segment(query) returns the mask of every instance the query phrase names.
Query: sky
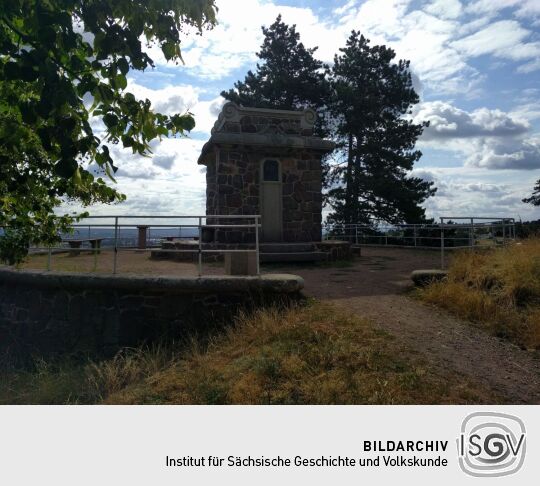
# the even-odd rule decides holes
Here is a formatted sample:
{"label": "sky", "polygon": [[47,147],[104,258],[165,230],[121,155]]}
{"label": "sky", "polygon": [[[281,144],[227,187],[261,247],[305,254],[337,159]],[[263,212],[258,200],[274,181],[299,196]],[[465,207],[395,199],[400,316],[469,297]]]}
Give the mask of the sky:
{"label": "sky", "polygon": [[89,208],[91,214],[128,214],[197,215],[205,213],[205,168],[197,165],[197,158],[223,103],[220,93],[256,67],[256,54],[262,42],[261,25],[271,25],[279,13],[285,23],[296,24],[302,42],[309,47],[317,47],[316,57],[329,64],[353,29],[361,32],[375,44],[385,44],[395,49],[398,59],[408,59],[421,101],[413,110],[414,120],[431,122],[416,145],[424,154],[413,170],[414,175],[435,182],[437,194],[425,202],[428,216],[438,218],[442,216],[513,217],[527,220],[540,218],[540,209],[520,202],[523,197],[530,195],[536,180],[540,179],[540,0],[315,0],[218,0],[218,26],[199,35],[187,32],[181,43],[184,64],[167,63],[158,48],[148,47],[149,53],[156,63],[155,69],[142,72],[130,72],[127,90],[139,98],[151,100],[155,110],[168,114],[189,111],[195,115],[196,127],[187,138],[166,139],[152,144],[153,158],[136,157],[128,150],[112,147],[117,167],[117,188],[127,195],[127,201],[115,206]]}

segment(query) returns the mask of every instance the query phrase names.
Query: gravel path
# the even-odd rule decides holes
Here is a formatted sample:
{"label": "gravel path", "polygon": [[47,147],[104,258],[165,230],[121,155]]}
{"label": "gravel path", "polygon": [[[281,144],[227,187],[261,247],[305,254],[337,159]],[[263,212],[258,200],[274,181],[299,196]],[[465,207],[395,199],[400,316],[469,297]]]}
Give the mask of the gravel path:
{"label": "gravel path", "polygon": [[540,404],[540,354],[523,350],[445,312],[423,304],[407,296],[405,292],[411,286],[409,275],[412,270],[423,268],[437,268],[440,254],[433,252],[402,249],[363,248],[363,255],[350,268],[286,268],[292,273],[300,274],[306,281],[306,294],[330,301],[357,314],[368,318],[381,328],[393,334],[405,344],[425,357],[431,365],[443,372],[450,369],[484,386],[501,398],[501,402],[512,404]]}

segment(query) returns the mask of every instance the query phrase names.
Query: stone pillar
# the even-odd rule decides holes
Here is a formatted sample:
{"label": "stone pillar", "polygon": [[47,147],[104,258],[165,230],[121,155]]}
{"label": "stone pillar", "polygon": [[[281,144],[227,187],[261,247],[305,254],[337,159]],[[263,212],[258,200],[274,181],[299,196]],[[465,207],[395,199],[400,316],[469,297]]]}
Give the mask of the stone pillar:
{"label": "stone pillar", "polygon": [[147,231],[149,227],[148,225],[139,225],[137,226],[138,230],[138,241],[137,248],[140,249],[146,249]]}

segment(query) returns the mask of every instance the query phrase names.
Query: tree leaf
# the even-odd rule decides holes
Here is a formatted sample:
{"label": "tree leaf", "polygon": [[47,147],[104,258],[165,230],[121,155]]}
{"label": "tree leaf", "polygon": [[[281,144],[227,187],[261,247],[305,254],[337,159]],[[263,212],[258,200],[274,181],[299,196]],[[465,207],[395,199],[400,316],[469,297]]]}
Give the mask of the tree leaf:
{"label": "tree leaf", "polygon": [[73,159],[61,159],[55,164],[54,168],[55,174],[65,179],[71,178],[74,174],[78,167],[77,162]]}
{"label": "tree leaf", "polygon": [[170,60],[174,58],[179,56],[179,49],[178,44],[171,42],[165,42],[162,46],[162,51],[166,59],[166,60]]}
{"label": "tree leaf", "polygon": [[121,74],[125,76],[128,73],[129,69],[129,65],[126,59],[124,58],[120,58],[117,62],[118,69],[120,70]]}
{"label": "tree leaf", "polygon": [[123,75],[117,75],[115,78],[114,77],[117,88],[124,90],[127,86],[127,80],[125,76]]}

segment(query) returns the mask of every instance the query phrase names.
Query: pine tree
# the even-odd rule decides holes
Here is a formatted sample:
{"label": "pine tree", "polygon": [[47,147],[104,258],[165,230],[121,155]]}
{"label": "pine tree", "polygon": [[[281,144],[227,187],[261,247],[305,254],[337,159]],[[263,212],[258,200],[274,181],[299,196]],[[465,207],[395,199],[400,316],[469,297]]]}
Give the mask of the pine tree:
{"label": "pine tree", "polygon": [[369,40],[358,32],[353,31],[340,55],[336,55],[329,74],[332,91],[330,106],[342,161],[333,167],[331,180],[334,186],[329,192],[329,201],[334,211],[330,216],[331,221],[345,223],[369,223],[374,220],[396,223],[414,223],[425,221],[425,210],[419,205],[436,192],[432,182],[409,176],[410,171],[423,154],[414,147],[426,124],[415,124],[405,116],[411,114],[411,107],[418,102],[419,98],[413,87],[408,61],[400,60],[394,63],[395,51],[385,46],[369,46]]}
{"label": "pine tree", "polygon": [[522,200],[525,203],[529,203],[536,206],[540,206],[540,181],[539,179],[533,189],[533,192],[531,196]]}
{"label": "pine tree", "polygon": [[235,82],[234,89],[220,93],[223,97],[240,105],[250,107],[295,110],[310,108],[318,112],[319,120],[316,130],[319,135],[326,135],[323,113],[328,89],[325,77],[325,65],[313,57],[317,48],[306,48],[301,41],[295,25],[290,26],[284,23],[279,15],[276,20],[269,28],[263,27],[264,40],[260,51],[257,55],[261,62],[257,64],[255,73],[248,71],[244,81]]}

